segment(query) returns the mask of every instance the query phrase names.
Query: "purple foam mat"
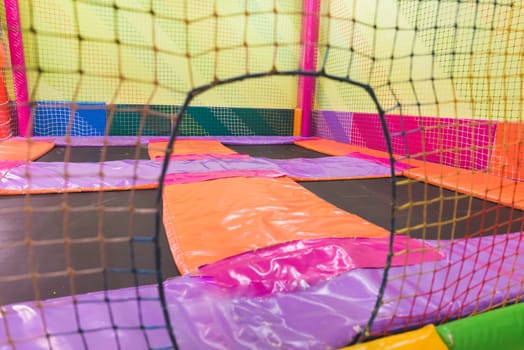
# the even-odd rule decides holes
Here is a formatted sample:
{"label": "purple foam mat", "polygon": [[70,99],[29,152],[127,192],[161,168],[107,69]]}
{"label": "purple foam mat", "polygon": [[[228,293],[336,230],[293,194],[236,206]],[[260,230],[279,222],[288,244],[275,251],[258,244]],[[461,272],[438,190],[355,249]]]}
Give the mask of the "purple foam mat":
{"label": "purple foam mat", "polygon": [[54,142],[56,146],[88,147],[101,147],[105,145],[108,146],[134,146],[138,144],[147,145],[151,139],[152,139],[157,137],[143,136],[142,137],[132,136],[72,136],[68,138],[60,136],[54,137],[32,137],[32,140],[39,141],[49,141]]}
{"label": "purple foam mat", "polygon": [[84,189],[119,188],[123,189],[140,185],[153,184],[157,183],[161,170],[160,162],[137,160],[125,160],[121,161],[112,161],[97,163],[73,163],[51,162],[35,162],[22,164],[8,171],[2,171],[3,177],[0,177],[0,190],[10,191],[43,190],[69,190]]}
{"label": "purple foam mat", "polygon": [[[89,147],[116,146],[134,146],[138,144],[146,145],[151,141],[168,141],[169,137],[149,136],[91,136],[87,137],[81,136],[73,136],[69,138],[59,136],[55,137],[33,137],[32,139],[36,141],[41,140],[50,141],[54,141],[56,146]],[[315,139],[313,138],[298,138],[291,136],[215,136],[181,137],[177,139],[216,140],[226,145],[262,145],[293,144],[296,139]]]}
{"label": "purple foam mat", "polygon": [[382,176],[386,177],[391,175],[391,171],[390,167],[376,162],[349,156],[336,156],[316,158],[300,158],[279,160],[279,159],[261,159],[265,161],[276,165],[279,171],[291,177],[309,179],[332,179]]}
{"label": "purple foam mat", "polygon": [[[181,136],[176,139],[185,140],[189,139],[196,140],[215,140],[220,142],[225,145],[279,145],[292,144],[296,141],[311,140],[317,139],[317,137],[274,136]],[[168,137],[158,137],[150,140],[153,142],[154,141],[168,141]]]}
{"label": "purple foam mat", "polygon": [[326,110],[316,110],[313,116],[313,134],[320,137],[344,143],[351,143],[352,116],[354,114],[351,112]]}
{"label": "purple foam mat", "polygon": [[[2,171],[0,179],[0,190],[13,191],[25,191],[30,189],[34,191],[58,189],[62,190],[116,188],[127,188],[139,185],[156,184],[161,173],[162,162],[153,160],[123,160],[97,163],[36,162],[19,165],[13,164],[14,168]],[[277,160],[262,158],[219,158],[211,156],[207,159],[183,160],[171,160],[166,174],[183,174],[200,173],[195,181],[201,178],[200,174],[228,171],[249,170],[278,172],[292,177],[306,179],[322,179],[345,178],[377,176],[390,176],[390,168],[375,162],[348,156],[328,157],[310,159],[304,158]],[[190,177],[184,176],[186,183]]]}
{"label": "purple foam mat", "polygon": [[[186,276],[169,280],[164,283],[167,306],[178,344],[183,349],[322,349],[342,347],[352,340],[366,324],[375,303],[383,273],[382,269],[369,269],[352,270],[302,291],[252,298],[233,293],[213,283],[209,279]],[[371,333],[393,332],[484,310],[505,300],[510,300],[521,293],[524,262],[524,256],[521,252],[523,233],[441,242],[438,248],[446,255],[446,259],[417,265],[391,268],[382,305]],[[93,293],[76,297],[76,309],[70,297],[44,301],[39,308],[34,302],[5,306],[0,316],[5,326],[0,328],[0,347],[9,347],[7,334],[18,350],[65,349],[84,349],[83,341],[91,348],[109,349],[118,348],[131,349],[158,348],[170,345],[163,318],[156,286],[144,286],[136,288]],[[436,247],[436,242],[426,242]]]}
{"label": "purple foam mat", "polygon": [[389,167],[372,161],[348,156],[334,156],[332,157],[283,159],[255,158],[244,159],[240,158],[223,159],[215,158],[192,160],[186,160],[174,161],[171,163],[168,171],[171,173],[188,173],[233,170],[267,170],[278,171],[287,176],[298,178],[325,179],[361,177],[364,176],[388,176],[391,172]]}

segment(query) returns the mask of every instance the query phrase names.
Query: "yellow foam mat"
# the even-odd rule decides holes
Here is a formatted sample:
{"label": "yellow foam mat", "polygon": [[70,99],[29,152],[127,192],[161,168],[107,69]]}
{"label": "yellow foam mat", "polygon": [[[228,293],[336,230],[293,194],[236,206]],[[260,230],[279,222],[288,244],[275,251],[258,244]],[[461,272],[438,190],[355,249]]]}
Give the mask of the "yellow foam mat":
{"label": "yellow foam mat", "polygon": [[433,325],[429,325],[417,330],[378,339],[368,342],[343,348],[342,350],[449,350],[439,335],[436,329]]}

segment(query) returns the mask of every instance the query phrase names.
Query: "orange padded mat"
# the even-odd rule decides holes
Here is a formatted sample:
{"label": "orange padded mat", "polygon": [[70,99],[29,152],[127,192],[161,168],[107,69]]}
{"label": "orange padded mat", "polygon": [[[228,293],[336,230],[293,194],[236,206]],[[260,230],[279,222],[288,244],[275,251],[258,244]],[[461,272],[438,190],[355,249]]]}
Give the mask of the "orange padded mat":
{"label": "orange padded mat", "polygon": [[[214,140],[176,140],[174,147],[174,150],[171,155],[205,154],[236,154],[236,152],[228,148],[218,141]],[[168,142],[160,141],[162,142],[150,142],[148,145],[149,158],[154,159],[165,156],[165,152]]]}
{"label": "orange padded mat", "polygon": [[510,180],[503,177],[482,172],[467,170],[431,163],[426,163],[424,167],[408,169],[404,171],[404,176],[414,179],[422,181],[451,190],[471,195],[483,199],[524,210],[524,182]]}
{"label": "orange padded mat", "polygon": [[0,142],[0,161],[8,160],[11,161],[31,161],[39,158],[51,150],[54,146],[54,142],[42,141],[35,141],[24,139],[12,139]]}
{"label": "orange padded mat", "polygon": [[199,266],[250,250],[299,239],[330,237],[384,237],[390,232],[357,216],[344,211],[323,200],[291,180],[284,178],[228,178],[196,183],[167,185],[164,189],[163,198],[164,224],[175,262],[182,273],[195,272]]}
{"label": "orange padded mat", "polygon": [[[502,178],[506,176],[521,179],[524,175],[524,129],[522,124],[506,123],[503,127],[497,131],[497,144],[494,151],[491,173],[478,172],[412,159],[405,159],[398,155],[394,155],[394,159],[401,159],[401,161],[415,167],[403,171],[402,175],[414,179],[422,181],[451,190],[471,195],[483,199],[524,210],[524,182]],[[326,139],[295,141],[296,145],[322,153],[339,156],[354,152],[385,158],[389,157],[387,152],[363,148]],[[505,164],[504,168],[499,164]]]}
{"label": "orange padded mat", "polygon": [[311,150],[329,155],[336,156],[341,156],[346,155],[353,152],[358,152],[369,155],[380,157],[388,158],[389,154],[386,152],[365,148],[360,147],[331,140],[325,139],[316,139],[312,140],[307,140],[295,141],[295,145]]}
{"label": "orange padded mat", "polygon": [[490,165],[490,173],[496,175],[519,180],[524,182],[524,123],[504,122],[506,123],[499,123],[497,126],[495,145],[492,151]]}

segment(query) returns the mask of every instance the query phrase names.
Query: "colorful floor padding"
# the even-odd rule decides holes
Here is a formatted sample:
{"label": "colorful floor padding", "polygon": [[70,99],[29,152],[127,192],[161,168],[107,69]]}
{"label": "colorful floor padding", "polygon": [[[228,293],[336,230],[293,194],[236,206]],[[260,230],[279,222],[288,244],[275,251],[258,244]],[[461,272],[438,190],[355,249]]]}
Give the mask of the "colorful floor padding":
{"label": "colorful floor padding", "polygon": [[[183,349],[335,349],[351,343],[367,323],[381,287],[390,241],[389,231],[329,203],[297,184],[295,180],[322,180],[388,177],[393,173],[524,209],[524,184],[495,174],[468,172],[454,168],[398,157],[392,169],[387,153],[320,139],[274,139],[275,144],[286,142],[330,155],[313,159],[298,158],[281,160],[252,157],[238,153],[225,146],[226,140],[206,138],[186,138],[177,141],[171,154],[163,194],[163,217],[165,230],[176,265],[185,276],[164,282],[167,308],[179,346]],[[375,335],[415,328],[464,316],[490,308],[504,300],[516,300],[522,290],[508,286],[522,286],[524,263],[523,232],[448,241],[423,241],[396,234],[392,243],[393,255],[383,301],[370,333]],[[19,349],[48,349],[49,342],[65,348],[82,348],[85,343],[94,348],[161,348],[170,344],[156,285],[152,285],[4,306],[0,316],[10,333],[0,333],[0,348],[13,340]],[[96,163],[31,162],[53,147],[51,141],[23,143],[13,151],[12,143],[0,149],[0,194],[49,193],[157,188],[167,144],[165,139],[120,139],[111,141],[100,137],[97,142],[147,146],[150,159],[112,161]],[[350,350],[375,349],[390,345],[394,349],[412,349],[407,334],[356,346]],[[439,350],[448,349],[430,325],[412,334],[428,349]],[[230,138],[228,142],[257,143],[264,140]],[[78,139],[78,146],[88,144]]]}
{"label": "colorful floor padding", "polygon": [[[167,183],[184,183],[228,177],[251,176],[286,176],[294,180],[309,181],[344,179],[379,178],[391,176],[391,168],[386,158],[356,152],[340,156],[328,156],[319,158],[271,159],[238,154],[218,141],[206,139],[183,139],[176,142],[167,173]],[[162,160],[167,142],[149,139],[147,147],[152,160],[125,160],[94,163],[32,162],[11,159],[7,156],[0,161],[0,194],[8,195],[25,194],[103,191],[157,188],[162,168]],[[395,163],[395,170],[397,174],[409,168],[405,163]],[[117,141],[107,140],[107,144],[120,145],[127,142],[133,146],[132,139]],[[53,146],[48,142],[33,142],[41,148]],[[35,153],[31,157],[37,159],[43,152]],[[88,144],[77,142],[79,147]],[[25,145],[24,141],[13,141]],[[100,137],[98,142],[106,141]]]}

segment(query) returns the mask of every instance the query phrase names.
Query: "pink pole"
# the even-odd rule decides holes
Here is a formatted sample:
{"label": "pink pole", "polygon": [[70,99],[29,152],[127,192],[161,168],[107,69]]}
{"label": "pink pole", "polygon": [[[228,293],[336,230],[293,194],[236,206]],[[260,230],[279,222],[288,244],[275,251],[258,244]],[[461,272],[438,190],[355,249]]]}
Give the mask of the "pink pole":
{"label": "pink pole", "polygon": [[28,88],[22,32],[18,2],[18,0],[4,0],[8,33],[10,52],[11,64],[12,68],[18,115],[19,136],[31,136],[30,123],[30,112]]}
{"label": "pink pole", "polygon": [[[319,35],[320,11],[320,6],[321,0],[303,0],[303,7],[302,34],[302,45],[301,70],[311,72],[316,71],[316,67]],[[297,109],[302,110],[301,133],[302,136],[311,136],[312,114],[312,108],[315,89],[315,77],[299,76],[298,90]]]}

